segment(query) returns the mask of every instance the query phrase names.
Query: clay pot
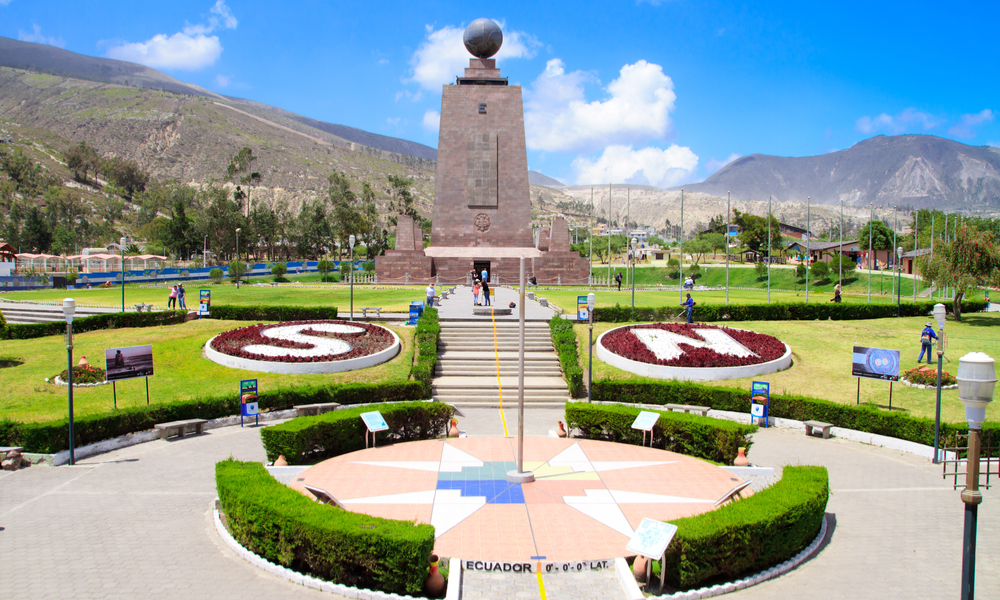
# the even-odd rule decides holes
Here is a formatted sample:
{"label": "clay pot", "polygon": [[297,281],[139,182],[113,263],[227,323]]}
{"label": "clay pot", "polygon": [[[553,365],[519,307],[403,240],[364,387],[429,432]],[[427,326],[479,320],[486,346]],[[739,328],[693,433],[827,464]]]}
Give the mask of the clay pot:
{"label": "clay pot", "polygon": [[745,448],[741,446],[738,450],[738,455],[734,461],[734,466],[745,467],[750,465],[749,461],[745,455]]}
{"label": "clay pot", "polygon": [[431,565],[429,574],[425,582],[424,589],[429,597],[437,597],[442,595],[445,587],[445,579],[438,569],[438,556],[432,554],[430,558]]}
{"label": "clay pot", "polygon": [[558,437],[563,438],[567,437],[567,432],[565,429],[562,421],[557,421],[558,425],[558,428],[557,433]]}
{"label": "clay pot", "polygon": [[451,426],[448,432],[448,437],[457,438],[461,434],[457,426],[457,420],[452,418],[451,422]]}
{"label": "clay pot", "polygon": [[89,366],[90,364],[85,355],[82,355],[78,363],[79,368],[80,367]]}
{"label": "clay pot", "polygon": [[287,466],[288,464],[284,456],[283,455],[279,455],[279,457],[274,461],[273,466]]}
{"label": "clay pot", "polygon": [[633,566],[634,578],[639,583],[646,583],[646,573],[648,560],[645,556],[639,555],[634,561]]}

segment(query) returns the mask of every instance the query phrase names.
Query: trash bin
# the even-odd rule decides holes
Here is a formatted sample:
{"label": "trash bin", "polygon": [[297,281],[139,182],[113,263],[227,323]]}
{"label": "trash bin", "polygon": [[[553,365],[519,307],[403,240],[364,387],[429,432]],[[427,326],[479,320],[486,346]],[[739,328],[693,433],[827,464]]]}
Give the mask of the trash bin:
{"label": "trash bin", "polygon": [[407,324],[411,325],[415,325],[422,314],[424,309],[424,301],[412,301],[409,307],[409,316]]}

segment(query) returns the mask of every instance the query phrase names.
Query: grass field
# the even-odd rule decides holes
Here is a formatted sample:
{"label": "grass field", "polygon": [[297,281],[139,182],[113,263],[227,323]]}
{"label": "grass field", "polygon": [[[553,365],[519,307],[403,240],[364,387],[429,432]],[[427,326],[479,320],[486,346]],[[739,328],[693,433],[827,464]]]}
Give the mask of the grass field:
{"label": "grass field", "polygon": [[[74,335],[74,365],[84,354],[92,364],[104,367],[104,348],[153,344],[155,375],[149,379],[150,403],[166,403],[194,398],[236,394],[240,379],[258,378],[261,391],[307,385],[356,382],[404,381],[408,378],[413,356],[413,328],[391,327],[400,337],[403,347],[400,355],[388,362],[368,369],[325,375],[287,375],[242,371],[221,366],[203,357],[202,346],[213,336],[221,332],[248,325],[244,322],[208,320],[196,321],[165,327],[137,328],[90,332]],[[63,419],[67,413],[67,388],[44,382],[66,368],[65,336],[50,336],[36,339],[0,341],[0,379],[4,393],[0,399],[0,417],[29,422]],[[112,385],[89,388],[76,388],[74,392],[75,415],[84,415],[113,410]],[[145,405],[145,382],[142,378],[117,382],[118,407]]]}
{"label": "grass field", "polygon": [[[788,344],[793,352],[793,365],[785,371],[753,379],[771,382],[772,393],[791,393],[849,404],[856,403],[858,380],[850,375],[852,347],[856,345],[901,350],[901,372],[917,366],[916,359],[920,351],[919,334],[927,319],[914,318],[855,321],[813,321],[739,322],[733,326],[772,335]],[[969,352],[979,351],[1000,359],[1000,314],[982,313],[963,316],[962,324],[949,319],[945,329],[948,335],[944,370],[955,375],[959,358]],[[898,383],[893,385],[892,408],[915,416],[934,418],[936,390],[908,387]],[[870,401],[887,408],[889,400],[889,384],[864,378],[861,382],[861,402]],[[942,392],[942,420],[954,422],[964,421],[964,410],[955,389]],[[651,380],[610,366],[597,359],[595,353],[593,377],[645,381]],[[587,369],[587,325],[577,325],[575,329],[580,343],[582,368]],[[709,384],[749,390],[751,378]],[[620,324],[599,323],[594,325],[595,343],[599,334]],[[988,420],[1000,420],[1000,406],[993,402],[988,410]]]}

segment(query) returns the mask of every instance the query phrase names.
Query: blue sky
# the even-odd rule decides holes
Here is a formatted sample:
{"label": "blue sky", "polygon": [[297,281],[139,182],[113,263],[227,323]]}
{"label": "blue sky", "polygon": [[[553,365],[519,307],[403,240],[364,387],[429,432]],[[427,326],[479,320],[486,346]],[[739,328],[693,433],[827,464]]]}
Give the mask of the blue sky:
{"label": "blue sky", "polygon": [[217,92],[259,101],[313,118],[436,146],[441,86],[460,74],[468,56],[461,44],[462,29],[475,18],[490,17],[502,24],[506,38],[497,65],[524,92],[529,167],[570,183],[648,183],[665,187],[704,179],[732,158],[755,153],[802,157],[839,150],[877,134],[928,133],[975,145],[1000,145],[1000,69],[996,61],[996,23],[1000,22],[1000,2],[972,2],[955,5],[927,2],[724,2],[681,0],[602,2],[316,2],[277,3],[234,0],[179,0],[171,2],[0,0],[0,35],[59,46],[78,53],[140,62]]}

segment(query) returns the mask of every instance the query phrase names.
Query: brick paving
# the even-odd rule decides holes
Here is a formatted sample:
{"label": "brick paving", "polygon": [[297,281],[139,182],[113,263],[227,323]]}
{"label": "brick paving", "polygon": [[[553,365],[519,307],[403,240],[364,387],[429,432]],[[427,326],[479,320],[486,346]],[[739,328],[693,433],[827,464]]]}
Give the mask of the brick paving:
{"label": "brick paving", "polygon": [[[214,463],[231,455],[240,460],[265,460],[257,429],[232,427],[173,442],[155,441],[85,460],[75,467],[34,467],[0,476],[0,563],[7,567],[0,581],[0,598],[17,600],[58,599],[175,598],[217,600],[229,598],[338,598],[273,577],[237,557],[217,538],[209,507],[214,496]],[[773,429],[758,432],[748,458],[760,465],[825,464],[830,471],[832,491],[827,513],[832,525],[829,541],[813,559],[782,577],[733,595],[738,598],[928,598],[957,598],[960,578],[963,507],[958,495],[927,460],[889,450],[833,439],[806,438],[801,432]],[[995,489],[986,491],[978,514],[977,599],[1000,599],[1000,496]],[[613,579],[602,589],[599,577],[608,578],[611,571],[544,577],[548,599],[612,597]],[[474,596],[477,579],[467,572],[465,597],[538,598],[538,588],[508,576],[485,585],[496,588],[494,596]],[[496,409],[467,409],[463,427],[471,433],[495,434]],[[529,431],[546,432],[561,412],[529,408]]]}

